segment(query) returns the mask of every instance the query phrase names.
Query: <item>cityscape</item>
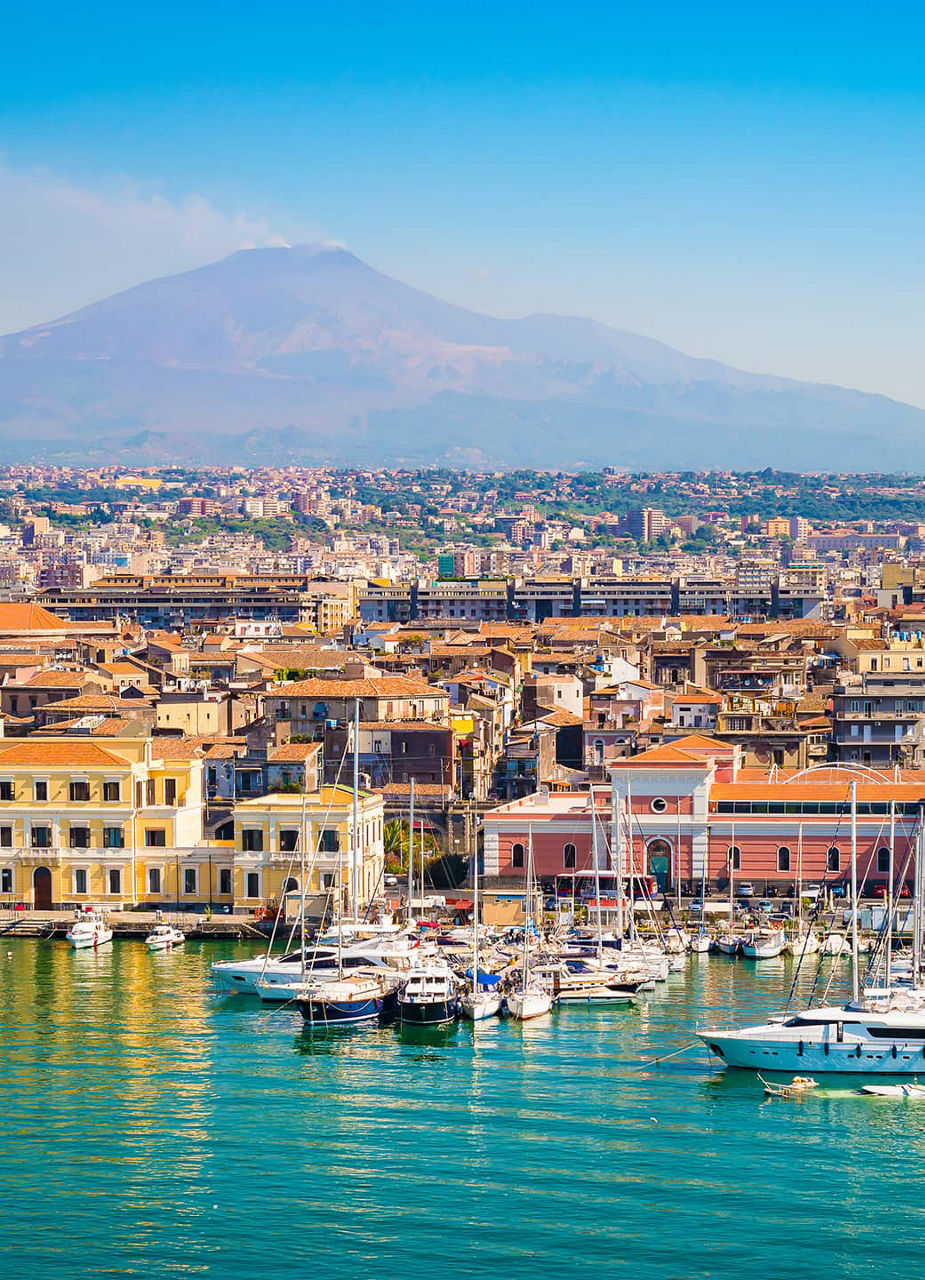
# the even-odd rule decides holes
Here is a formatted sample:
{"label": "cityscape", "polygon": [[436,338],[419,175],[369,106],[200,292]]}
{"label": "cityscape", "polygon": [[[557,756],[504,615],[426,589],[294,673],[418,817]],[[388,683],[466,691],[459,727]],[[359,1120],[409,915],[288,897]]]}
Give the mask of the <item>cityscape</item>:
{"label": "cityscape", "polygon": [[260,1280],[265,1276],[392,1280],[438,1264],[452,1280],[730,1280],[743,1274],[852,1280],[861,1272],[918,1275],[923,1219],[917,1196],[925,1087],[925,368],[921,356],[925,16],[919,6],[662,4],[288,5],[264,12],[211,3],[66,6],[5,14],[0,102],[0,1193],[0,1273],[8,1280]]}

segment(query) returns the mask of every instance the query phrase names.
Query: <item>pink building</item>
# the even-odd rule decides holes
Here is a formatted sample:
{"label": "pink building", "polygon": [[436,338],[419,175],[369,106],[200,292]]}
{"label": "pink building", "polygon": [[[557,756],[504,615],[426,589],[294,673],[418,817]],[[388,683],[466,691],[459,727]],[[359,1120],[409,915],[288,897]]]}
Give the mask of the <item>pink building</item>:
{"label": "pink building", "polygon": [[[895,879],[912,880],[911,854],[925,804],[925,771],[876,772],[866,768],[828,765],[798,772],[743,768],[741,747],[698,735],[688,736],[616,762],[610,767],[611,787],[595,785],[600,868],[655,875],[662,887],[673,887],[678,877],[694,893],[705,868],[709,884],[726,885],[731,870],[735,880],[753,882],[760,894],[771,884],[787,892],[797,881],[842,883],[850,876],[852,786],[855,790],[859,881],[870,887],[887,883],[892,831]],[[544,879],[592,868],[590,793],[585,791],[530,795],[491,811],[484,819],[484,863],[486,875],[517,879],[523,875],[524,850],[532,832],[536,873]]]}

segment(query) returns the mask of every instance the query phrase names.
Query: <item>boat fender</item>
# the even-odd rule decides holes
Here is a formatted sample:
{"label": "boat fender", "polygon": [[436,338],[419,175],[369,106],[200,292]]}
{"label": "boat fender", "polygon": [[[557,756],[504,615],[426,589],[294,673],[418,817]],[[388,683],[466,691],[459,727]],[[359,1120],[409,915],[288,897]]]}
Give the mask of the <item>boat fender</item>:
{"label": "boat fender", "polygon": [[804,1052],[804,1043],[801,1039],[798,1043],[798,1056],[802,1056]]}
{"label": "boat fender", "polygon": [[891,1054],[893,1059],[897,1059],[898,1053],[897,1046],[894,1044],[891,1049]]}
{"label": "boat fender", "polygon": [[862,1055],[862,1049],[860,1043],[856,1047],[856,1057],[860,1059]]}
{"label": "boat fender", "polygon": [[824,1045],[824,1055],[828,1057],[830,1047],[827,1041]]}

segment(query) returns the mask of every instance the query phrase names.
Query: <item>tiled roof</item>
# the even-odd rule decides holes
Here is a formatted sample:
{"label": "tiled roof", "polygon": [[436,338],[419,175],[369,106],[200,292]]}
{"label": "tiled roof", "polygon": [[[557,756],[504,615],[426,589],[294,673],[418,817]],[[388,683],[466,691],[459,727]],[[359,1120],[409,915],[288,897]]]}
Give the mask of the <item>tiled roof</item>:
{"label": "tiled roof", "polygon": [[281,685],[271,695],[277,697],[301,697],[318,699],[374,697],[399,698],[422,696],[448,696],[445,690],[405,676],[384,676],[372,678],[356,679],[308,679]]}
{"label": "tiled roof", "polygon": [[0,603],[0,631],[58,631],[67,629],[69,624],[37,603]]}
{"label": "tiled roof", "polygon": [[272,749],[268,755],[268,762],[276,764],[281,763],[300,763],[309,759],[321,750],[321,743],[295,743],[289,742]]}
{"label": "tiled roof", "polygon": [[83,740],[64,743],[25,740],[0,750],[0,770],[10,767],[127,767],[129,763],[125,759],[95,744]]}
{"label": "tiled roof", "polygon": [[22,687],[37,688],[60,688],[81,687],[87,683],[98,682],[99,678],[84,670],[61,671],[55,670],[37,672],[25,682]]}

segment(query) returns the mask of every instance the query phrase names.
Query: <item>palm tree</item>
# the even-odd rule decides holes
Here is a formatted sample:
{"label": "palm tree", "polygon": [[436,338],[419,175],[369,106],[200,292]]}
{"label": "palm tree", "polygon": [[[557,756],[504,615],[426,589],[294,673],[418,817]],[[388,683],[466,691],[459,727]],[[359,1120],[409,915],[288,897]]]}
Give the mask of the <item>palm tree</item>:
{"label": "palm tree", "polygon": [[[387,870],[394,872],[407,870],[409,839],[408,823],[406,819],[393,818],[385,822],[383,829],[383,841]],[[425,861],[429,862],[439,855],[435,837],[431,832],[425,831],[424,838]],[[416,858],[420,857],[421,837],[416,823],[414,846]]]}

